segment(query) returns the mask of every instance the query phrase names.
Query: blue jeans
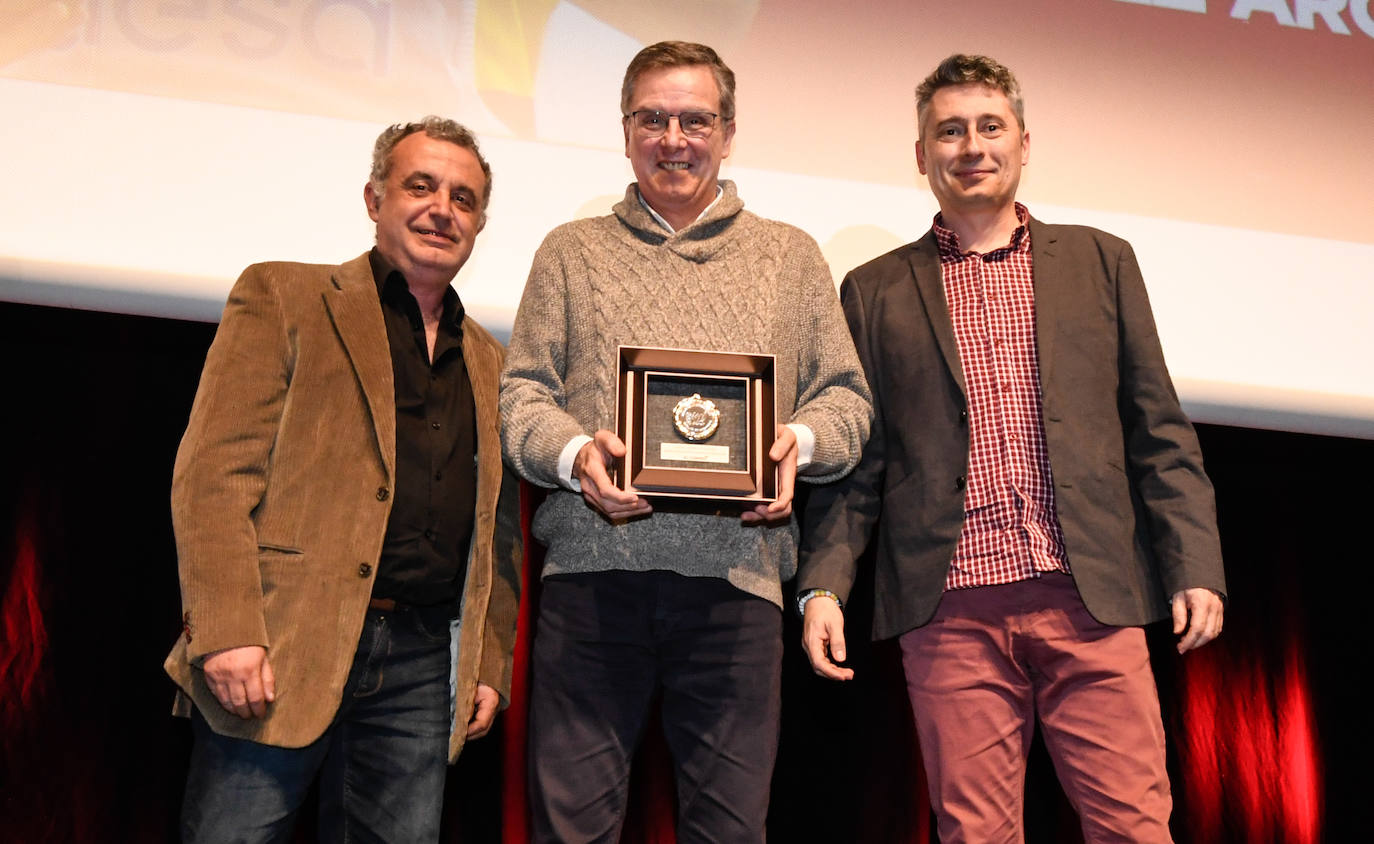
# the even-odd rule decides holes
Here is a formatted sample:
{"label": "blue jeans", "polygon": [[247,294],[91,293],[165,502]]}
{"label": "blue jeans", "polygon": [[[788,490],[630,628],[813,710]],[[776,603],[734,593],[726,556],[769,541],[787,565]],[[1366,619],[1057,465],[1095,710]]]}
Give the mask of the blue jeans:
{"label": "blue jeans", "polygon": [[302,748],[277,747],[215,734],[197,711],[193,716],[194,741],[181,819],[184,842],[265,842],[290,840],[295,816],[317,774],[320,779],[319,832],[323,841],[433,842],[438,840],[451,720],[449,697],[449,622],[444,611],[399,608],[392,613],[369,609],[338,712],[320,739]]}

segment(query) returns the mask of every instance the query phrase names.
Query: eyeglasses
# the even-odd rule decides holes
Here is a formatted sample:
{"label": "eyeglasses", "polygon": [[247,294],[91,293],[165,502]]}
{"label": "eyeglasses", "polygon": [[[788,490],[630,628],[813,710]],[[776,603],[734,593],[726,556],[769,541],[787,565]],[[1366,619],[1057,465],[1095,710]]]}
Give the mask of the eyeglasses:
{"label": "eyeglasses", "polygon": [[624,116],[629,121],[636,131],[651,137],[661,137],[667,130],[670,118],[677,118],[681,133],[686,136],[696,138],[706,138],[712,134],[719,114],[697,111],[686,111],[674,114],[656,110],[638,110]]}

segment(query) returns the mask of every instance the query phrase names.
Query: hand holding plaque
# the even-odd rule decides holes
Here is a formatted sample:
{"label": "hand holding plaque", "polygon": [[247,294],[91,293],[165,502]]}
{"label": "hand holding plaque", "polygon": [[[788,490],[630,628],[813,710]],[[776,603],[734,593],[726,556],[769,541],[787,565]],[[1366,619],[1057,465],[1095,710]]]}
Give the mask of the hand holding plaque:
{"label": "hand holding plaque", "polygon": [[624,444],[613,432],[603,429],[597,431],[590,442],[585,443],[575,457],[572,469],[572,477],[577,480],[583,497],[586,503],[613,521],[647,515],[653,510],[649,502],[630,491],[624,490],[615,485],[608,474],[612,466],[626,454]]}
{"label": "hand holding plaque", "polygon": [[741,521],[750,524],[777,524],[789,522],[792,514],[792,504],[799,454],[799,445],[796,433],[788,425],[777,425],[776,438],[767,455],[776,463],[778,485],[775,499],[769,502],[756,504],[751,510],[741,512]]}

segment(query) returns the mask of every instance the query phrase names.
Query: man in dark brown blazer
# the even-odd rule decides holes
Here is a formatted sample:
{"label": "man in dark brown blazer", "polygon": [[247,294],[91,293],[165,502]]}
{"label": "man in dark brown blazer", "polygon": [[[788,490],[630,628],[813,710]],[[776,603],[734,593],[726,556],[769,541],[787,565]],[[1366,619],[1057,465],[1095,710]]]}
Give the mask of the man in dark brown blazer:
{"label": "man in dark brown blazer", "polygon": [[849,478],[813,493],[806,514],[798,590],[805,648],[817,674],[847,680],[842,608],[854,580],[856,560],[877,530],[874,638],[900,637],[908,688],[942,841],[1007,842],[1022,840],[1024,761],[1037,719],[1088,841],[1168,842],[1171,805],[1162,726],[1142,625],[1171,616],[1181,653],[1206,643],[1221,632],[1225,587],[1211,486],[1203,470],[1199,446],[1168,375],[1139,269],[1129,244],[1099,230],[1039,223],[1014,198],[1030,150],[1020,91],[1010,70],[986,57],[955,55],[919,86],[917,162],[941,208],[927,235],[852,271],[841,288],[844,309],[874,396],[875,426],[859,465]]}
{"label": "man in dark brown blazer", "polygon": [[504,349],[464,311],[451,284],[485,222],[491,173],[470,132],[452,121],[430,117],[388,129],[378,138],[364,200],[376,227],[376,249],[339,266],[272,263],[250,266],[235,284],[209,355],[174,470],[172,501],[182,589],[184,629],[164,666],[179,688],[178,711],[193,719],[194,744],[181,822],[187,841],[264,841],[289,839],[295,815],[313,781],[320,779],[320,836],[329,840],[437,841],[446,767],[468,739],[485,735],[509,690],[520,573],[518,485],[501,463],[496,397]]}

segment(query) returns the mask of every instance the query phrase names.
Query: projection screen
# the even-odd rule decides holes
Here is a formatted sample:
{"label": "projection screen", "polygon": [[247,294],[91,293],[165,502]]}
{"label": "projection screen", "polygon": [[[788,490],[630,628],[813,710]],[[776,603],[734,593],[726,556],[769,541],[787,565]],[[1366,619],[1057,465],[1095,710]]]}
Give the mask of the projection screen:
{"label": "projection screen", "polygon": [[433,113],[454,117],[477,131],[495,172],[490,222],[456,284],[470,311],[499,334],[508,331],[533,252],[547,230],[573,217],[606,213],[630,180],[617,100],[624,66],[640,46],[668,37],[715,46],[738,75],[738,132],[722,176],[735,180],[750,210],[799,225],[819,240],[838,281],[849,268],[924,233],[937,209],[913,160],[913,87],[941,58],[955,51],[992,54],[1017,72],[1025,92],[1032,153],[1019,196],[1041,220],[1096,225],[1132,240],[1144,270],[1171,371],[1195,420],[1374,438],[1374,155],[1374,9],[1369,0],[1053,0],[835,3],[818,0],[670,3],[599,0],[128,0],[105,2],[2,0],[0,81],[7,201],[0,213],[0,300],[215,320],[234,277],[250,262],[275,259],[336,263],[359,254],[372,240],[361,198],[372,141],[385,124]]}

